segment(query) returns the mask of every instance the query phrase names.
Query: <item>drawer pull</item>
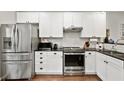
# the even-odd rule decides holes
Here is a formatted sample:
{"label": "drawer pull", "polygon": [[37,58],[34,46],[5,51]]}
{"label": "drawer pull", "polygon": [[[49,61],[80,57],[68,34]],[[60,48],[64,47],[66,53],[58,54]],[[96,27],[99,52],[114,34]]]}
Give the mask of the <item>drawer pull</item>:
{"label": "drawer pull", "polygon": [[56,55],[58,53],[53,53]]}
{"label": "drawer pull", "polygon": [[42,63],[44,62],[39,62]]}
{"label": "drawer pull", "polygon": [[43,59],[43,57],[40,57],[40,59]]}
{"label": "drawer pull", "polygon": [[89,54],[91,54],[90,52]]}
{"label": "drawer pull", "polygon": [[40,68],[41,71],[43,68]]}
{"label": "drawer pull", "polygon": [[39,53],[42,54],[44,53]]}

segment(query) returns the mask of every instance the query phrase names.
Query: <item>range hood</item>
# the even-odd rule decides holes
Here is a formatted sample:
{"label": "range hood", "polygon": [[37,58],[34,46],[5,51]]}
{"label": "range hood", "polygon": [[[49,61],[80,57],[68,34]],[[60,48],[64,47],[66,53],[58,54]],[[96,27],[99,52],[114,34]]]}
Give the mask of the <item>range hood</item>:
{"label": "range hood", "polygon": [[83,27],[71,26],[69,27],[63,27],[63,30],[66,32],[81,32],[83,29]]}

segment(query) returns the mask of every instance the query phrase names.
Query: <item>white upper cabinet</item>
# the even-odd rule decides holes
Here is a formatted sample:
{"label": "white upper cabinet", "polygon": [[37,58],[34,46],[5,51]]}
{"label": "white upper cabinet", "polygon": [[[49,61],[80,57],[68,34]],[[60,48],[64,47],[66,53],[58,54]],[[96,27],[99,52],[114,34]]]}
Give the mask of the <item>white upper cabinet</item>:
{"label": "white upper cabinet", "polygon": [[39,37],[63,37],[63,19],[64,15],[63,17],[63,12],[40,12],[39,21]]}
{"label": "white upper cabinet", "polygon": [[106,13],[104,12],[64,12],[64,27],[67,28],[72,26],[79,27],[83,27],[83,29],[81,33],[81,37],[105,37],[106,33],[105,35],[106,31]]}
{"label": "white upper cabinet", "polygon": [[38,23],[39,21],[39,12],[16,12],[16,17],[17,23]]}
{"label": "white upper cabinet", "polygon": [[72,12],[64,12],[64,27],[66,28],[71,26],[72,24],[73,26],[72,22],[73,24],[72,19]]}
{"label": "white upper cabinet", "polygon": [[94,15],[94,28],[95,36],[98,37],[105,37],[106,35],[106,13],[104,12],[96,12]]}
{"label": "white upper cabinet", "polygon": [[83,14],[84,20],[83,18],[84,23],[83,21],[84,25],[83,23],[83,29],[81,33],[81,37],[105,37],[106,33],[105,35],[106,31],[106,13],[104,12],[85,12],[84,16]]}
{"label": "white upper cabinet", "polygon": [[81,12],[64,12],[64,27],[67,28],[72,26],[81,27],[83,26],[83,16],[81,16],[85,13]]}
{"label": "white upper cabinet", "polygon": [[84,21],[83,23],[84,17],[81,17],[85,14],[81,12],[74,12],[73,15],[73,25],[77,27],[83,27]]}
{"label": "white upper cabinet", "polygon": [[84,20],[82,20],[83,22],[83,29],[81,33],[81,37],[90,37],[95,36],[94,29],[94,22],[93,24],[94,18],[94,13],[92,12],[85,12],[83,15]]}

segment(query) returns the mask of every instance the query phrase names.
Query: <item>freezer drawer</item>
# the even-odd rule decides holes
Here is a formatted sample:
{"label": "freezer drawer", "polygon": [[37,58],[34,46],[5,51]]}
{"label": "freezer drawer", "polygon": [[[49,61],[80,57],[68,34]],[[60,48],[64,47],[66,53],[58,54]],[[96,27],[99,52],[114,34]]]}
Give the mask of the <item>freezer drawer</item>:
{"label": "freezer drawer", "polygon": [[31,78],[31,74],[32,62],[30,61],[15,61],[17,62],[13,61],[5,61],[7,62],[2,62],[2,75],[6,75],[7,74],[6,80],[7,79],[30,79]]}
{"label": "freezer drawer", "polygon": [[31,53],[3,53],[2,56],[2,60],[22,60],[26,61],[27,60],[31,60],[32,58],[31,57]]}

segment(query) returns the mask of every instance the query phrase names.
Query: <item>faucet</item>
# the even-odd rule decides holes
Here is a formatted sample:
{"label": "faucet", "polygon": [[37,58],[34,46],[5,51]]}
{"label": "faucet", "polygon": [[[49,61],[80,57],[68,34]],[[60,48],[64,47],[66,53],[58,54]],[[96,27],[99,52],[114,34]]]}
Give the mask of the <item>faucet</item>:
{"label": "faucet", "polygon": [[123,38],[119,38],[121,39],[117,39],[117,42],[116,40],[115,44],[117,47],[117,43],[121,40],[124,40]]}

